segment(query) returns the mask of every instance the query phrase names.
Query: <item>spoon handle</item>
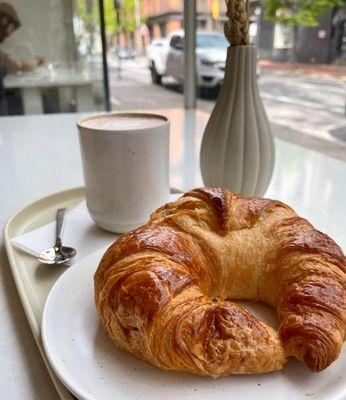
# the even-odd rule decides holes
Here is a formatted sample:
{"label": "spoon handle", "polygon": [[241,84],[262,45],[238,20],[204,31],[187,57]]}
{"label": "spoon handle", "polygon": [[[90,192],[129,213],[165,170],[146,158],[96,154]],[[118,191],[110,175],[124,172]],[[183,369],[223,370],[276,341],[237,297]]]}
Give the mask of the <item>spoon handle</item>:
{"label": "spoon handle", "polygon": [[66,208],[62,209],[58,209],[56,216],[56,241],[55,245],[56,247],[60,247],[62,243],[62,239],[61,238],[64,221],[65,216],[66,212]]}

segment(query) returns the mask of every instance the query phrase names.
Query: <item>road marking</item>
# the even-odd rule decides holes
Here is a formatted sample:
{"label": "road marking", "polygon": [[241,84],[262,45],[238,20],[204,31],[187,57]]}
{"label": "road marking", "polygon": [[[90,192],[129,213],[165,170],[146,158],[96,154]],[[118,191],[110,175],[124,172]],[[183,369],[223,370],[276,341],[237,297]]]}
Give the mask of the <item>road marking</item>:
{"label": "road marking", "polygon": [[326,89],[326,92],[330,92],[344,95],[346,90],[341,88],[341,89],[330,87],[331,86],[326,87],[325,85],[316,83],[317,84],[303,83],[302,85],[298,85],[302,88],[318,90],[322,90]]}
{"label": "road marking", "polygon": [[308,107],[326,111],[327,107],[331,109],[328,111],[331,111],[337,113],[343,114],[344,113],[344,109],[343,107],[333,106],[329,106],[318,104],[311,102],[292,98],[285,96],[273,95],[266,93],[261,92],[261,97],[268,100],[272,100],[279,101],[285,103]]}
{"label": "road marking", "polygon": [[288,78],[286,77],[284,81],[282,79],[278,80],[276,77],[270,76],[264,76],[266,77],[261,77],[259,82],[264,84],[268,83],[272,83],[279,84],[283,86],[286,84],[286,86],[290,86],[294,85],[300,88],[310,89],[315,90],[325,90],[326,92],[330,92],[343,95],[345,94],[345,84],[342,82],[331,82],[335,86],[338,84],[341,88],[330,86],[331,83],[323,82],[307,82],[301,81],[303,80],[299,78],[293,79],[295,78]]}

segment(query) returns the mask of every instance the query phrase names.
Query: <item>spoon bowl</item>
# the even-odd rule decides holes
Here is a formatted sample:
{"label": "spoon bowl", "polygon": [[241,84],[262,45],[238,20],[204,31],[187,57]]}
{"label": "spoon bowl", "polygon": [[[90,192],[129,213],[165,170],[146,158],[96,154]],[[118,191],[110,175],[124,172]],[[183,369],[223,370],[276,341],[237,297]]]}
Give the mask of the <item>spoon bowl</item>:
{"label": "spoon bowl", "polygon": [[74,248],[62,245],[62,241],[61,237],[65,215],[66,213],[66,209],[60,209],[57,211],[56,220],[57,225],[56,228],[56,242],[54,246],[44,251],[39,255],[38,260],[40,263],[53,265],[57,265],[62,264],[69,265],[71,260],[77,253]]}
{"label": "spoon bowl", "polygon": [[41,253],[38,259],[40,263],[49,264],[65,264],[69,262],[76,254],[77,253],[75,249],[71,247],[66,246],[62,246],[59,250],[57,247],[53,247]]}

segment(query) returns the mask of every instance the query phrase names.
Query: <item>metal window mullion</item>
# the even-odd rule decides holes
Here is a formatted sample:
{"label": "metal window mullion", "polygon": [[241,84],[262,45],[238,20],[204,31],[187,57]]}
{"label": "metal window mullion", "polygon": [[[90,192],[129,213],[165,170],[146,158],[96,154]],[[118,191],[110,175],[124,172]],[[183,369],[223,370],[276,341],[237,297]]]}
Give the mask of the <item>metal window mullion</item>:
{"label": "metal window mullion", "polygon": [[186,109],[196,108],[196,86],[197,82],[196,75],[196,58],[195,54],[196,42],[196,0],[184,0],[184,29],[185,33],[184,60],[184,104]]}
{"label": "metal window mullion", "polygon": [[105,29],[104,6],[103,0],[98,0],[99,2],[99,7],[100,27],[102,47],[102,55],[103,75],[104,91],[105,107],[106,111],[110,111],[110,100],[109,79],[108,75],[107,54],[106,38]]}

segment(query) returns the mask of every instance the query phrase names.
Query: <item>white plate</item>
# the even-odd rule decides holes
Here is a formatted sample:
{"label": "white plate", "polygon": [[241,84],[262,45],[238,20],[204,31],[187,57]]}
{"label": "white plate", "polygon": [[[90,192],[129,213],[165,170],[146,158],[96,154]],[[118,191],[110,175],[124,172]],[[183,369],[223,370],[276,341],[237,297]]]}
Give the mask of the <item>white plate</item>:
{"label": "white plate", "polygon": [[[261,375],[233,376],[216,380],[195,376],[191,374],[166,371],[162,371],[118,350],[104,332],[93,304],[93,275],[104,250],[100,250],[76,264],[65,272],[55,284],[47,299],[43,313],[42,328],[42,336],[45,350],[55,372],[70,391],[80,399],[87,400],[146,400],[207,399],[230,400],[251,399],[280,400],[306,399],[341,400],[346,398],[346,356],[345,345],[342,354],[334,364],[322,373],[316,374],[311,373],[304,364],[295,360],[290,360],[280,372]],[[273,313],[263,306],[256,305],[252,310],[259,316],[273,322]]]}

